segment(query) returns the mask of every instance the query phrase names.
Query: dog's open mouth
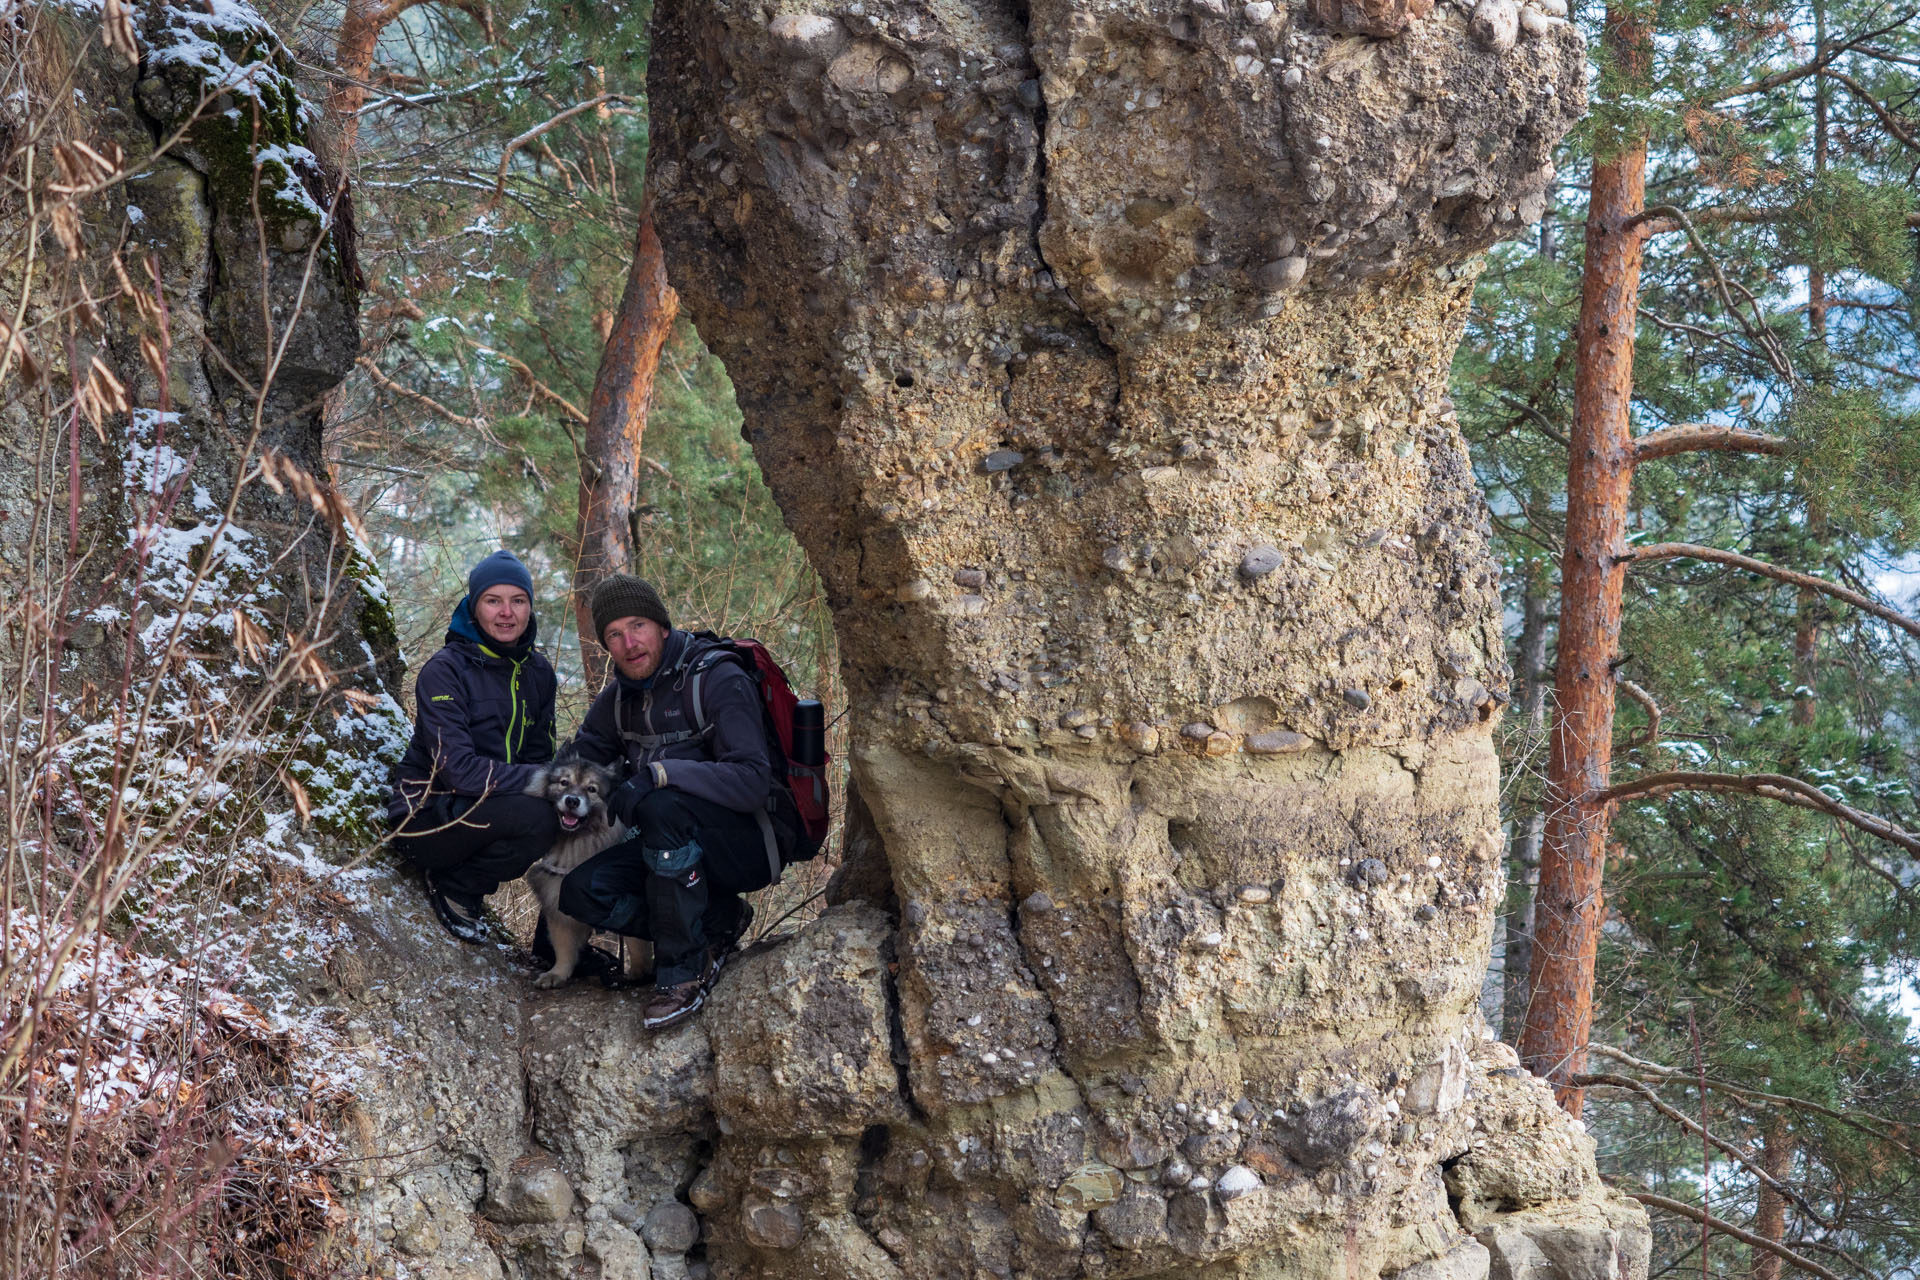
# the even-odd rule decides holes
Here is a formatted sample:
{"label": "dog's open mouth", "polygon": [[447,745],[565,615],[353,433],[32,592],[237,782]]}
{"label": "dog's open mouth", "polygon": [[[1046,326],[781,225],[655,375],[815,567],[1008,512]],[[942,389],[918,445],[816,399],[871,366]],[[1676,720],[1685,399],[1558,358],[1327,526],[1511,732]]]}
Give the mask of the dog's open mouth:
{"label": "dog's open mouth", "polygon": [[571,831],[579,826],[582,819],[569,813],[561,812],[559,818],[560,827],[564,830]]}

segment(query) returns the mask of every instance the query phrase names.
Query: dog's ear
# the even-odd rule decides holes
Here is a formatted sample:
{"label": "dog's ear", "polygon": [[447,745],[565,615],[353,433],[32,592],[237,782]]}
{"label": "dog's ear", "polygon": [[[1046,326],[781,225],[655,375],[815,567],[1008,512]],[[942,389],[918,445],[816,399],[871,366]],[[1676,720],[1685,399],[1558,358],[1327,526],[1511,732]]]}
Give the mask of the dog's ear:
{"label": "dog's ear", "polygon": [[544,765],[538,767],[522,793],[531,796],[544,796],[551,776],[552,766]]}

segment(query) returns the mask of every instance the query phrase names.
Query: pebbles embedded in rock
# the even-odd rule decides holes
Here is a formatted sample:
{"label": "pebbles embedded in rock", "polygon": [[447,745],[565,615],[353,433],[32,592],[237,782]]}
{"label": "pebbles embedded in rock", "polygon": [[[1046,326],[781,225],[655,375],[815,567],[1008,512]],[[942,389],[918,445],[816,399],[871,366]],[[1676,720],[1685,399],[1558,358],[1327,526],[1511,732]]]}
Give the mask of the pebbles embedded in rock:
{"label": "pebbles embedded in rock", "polygon": [[1055,1204],[1061,1209],[1071,1212],[1088,1212],[1101,1206],[1114,1203],[1119,1197],[1125,1185],[1124,1175],[1118,1170],[1103,1163],[1089,1163],[1078,1168],[1057,1187],[1054,1196]]}
{"label": "pebbles embedded in rock", "polygon": [[1496,52],[1504,52],[1513,48],[1518,36],[1520,17],[1520,6],[1513,0],[1480,0],[1472,15],[1471,28],[1473,35],[1482,43]]}
{"label": "pebbles embedded in rock", "polygon": [[1253,0],[1244,6],[1242,12],[1247,20],[1257,25],[1264,25],[1272,20],[1276,13],[1276,5],[1269,0]]}
{"label": "pebbles embedded in rock", "polygon": [[1022,106],[1029,110],[1038,110],[1043,102],[1042,86],[1038,79],[1028,79],[1019,85],[1017,95]]}
{"label": "pebbles embedded in rock", "polygon": [[769,25],[770,33],[778,39],[804,44],[826,40],[839,34],[841,29],[839,22],[834,17],[811,14],[781,14],[773,19]]}
{"label": "pebbles embedded in rock", "polygon": [[1371,704],[1371,697],[1366,691],[1356,688],[1349,688],[1342,691],[1342,697],[1346,704],[1355,709],[1361,711],[1367,710]]}
{"label": "pebbles embedded in rock", "polygon": [[646,1216],[642,1228],[642,1238],[648,1248],[656,1253],[685,1254],[699,1239],[699,1221],[692,1210],[676,1200],[663,1199],[655,1204]]}
{"label": "pebbles embedded in rock", "polygon": [[1310,745],[1310,739],[1301,734],[1282,730],[1273,730],[1249,734],[1245,740],[1245,748],[1249,753],[1267,755],[1290,754],[1306,750]]}
{"label": "pebbles embedded in rock", "polygon": [[797,1207],[786,1202],[771,1202],[757,1199],[748,1201],[743,1207],[741,1221],[744,1236],[749,1243],[760,1248],[785,1249],[797,1246],[805,1235],[805,1221]]}
{"label": "pebbles embedded in rock", "polygon": [[1091,723],[1097,718],[1094,712],[1083,708],[1077,708],[1064,713],[1060,718],[1061,727],[1067,729],[1075,729]]}
{"label": "pebbles embedded in rock", "polygon": [[1257,1114],[1257,1110],[1249,1100],[1243,1098],[1235,1102],[1230,1112],[1233,1118],[1243,1123],[1252,1121]]}
{"label": "pebbles embedded in rock", "polygon": [[1431,903],[1423,904],[1415,910],[1414,915],[1417,920],[1423,922],[1429,922],[1436,918],[1438,911]]}
{"label": "pebbles embedded in rock", "polygon": [[1264,1185],[1258,1175],[1244,1165],[1234,1165],[1224,1172],[1213,1188],[1223,1202],[1239,1198],[1259,1189]]}
{"label": "pebbles embedded in rock", "polygon": [[[1238,889],[1237,896],[1240,901],[1251,904],[1264,904],[1271,900],[1271,890],[1265,886],[1257,885],[1244,885]],[[1238,1114],[1238,1106],[1235,1113]]]}
{"label": "pebbles embedded in rock", "polygon": [[980,465],[982,471],[991,474],[1008,471],[1021,464],[1025,459],[1023,454],[1015,450],[1002,448],[993,450],[986,454]]}
{"label": "pebbles embedded in rock", "polygon": [[1132,558],[1124,548],[1113,546],[1105,549],[1102,554],[1102,564],[1112,572],[1121,573],[1130,572],[1134,566]]}
{"label": "pebbles embedded in rock", "polygon": [[1140,721],[1133,721],[1120,726],[1118,732],[1122,741],[1137,753],[1147,755],[1155,753],[1159,748],[1159,730],[1153,725]]}
{"label": "pebbles embedded in rock", "polygon": [[975,594],[963,594],[953,598],[952,611],[963,617],[976,617],[984,615],[987,611],[988,602],[983,596]]}
{"label": "pebbles embedded in rock", "polygon": [[1355,884],[1378,884],[1386,881],[1390,874],[1385,864],[1379,859],[1370,857],[1359,860],[1351,869],[1350,875]]}
{"label": "pebbles embedded in rock", "polygon": [[1277,548],[1265,543],[1252,548],[1244,555],[1239,567],[1239,571],[1243,577],[1249,580],[1256,580],[1275,571],[1282,564],[1282,557]]}
{"label": "pebbles embedded in rock", "polygon": [[1037,890],[1021,901],[1020,908],[1023,913],[1040,913],[1054,910],[1054,902],[1044,890]]}
{"label": "pebbles embedded in rock", "polygon": [[1176,478],[1179,470],[1174,466],[1161,465],[1144,468],[1140,473],[1141,479],[1148,484],[1159,484]]}
{"label": "pebbles embedded in rock", "polygon": [[1308,263],[1304,256],[1295,255],[1274,260],[1263,265],[1255,274],[1255,284],[1265,292],[1272,293],[1287,291],[1299,285],[1304,278]]}
{"label": "pebbles embedded in rock", "polygon": [[986,586],[987,576],[984,571],[976,568],[962,568],[955,571],[952,578],[955,585],[974,590],[978,590]]}
{"label": "pebbles embedded in rock", "polygon": [[1530,6],[1525,6],[1519,11],[1518,20],[1521,29],[1531,36],[1540,36],[1546,34],[1553,24],[1551,19],[1539,10]]}
{"label": "pebbles embedded in rock", "polygon": [[1183,1161],[1175,1160],[1168,1164],[1163,1171],[1161,1180],[1164,1185],[1171,1187],[1184,1186],[1192,1176],[1192,1171]]}

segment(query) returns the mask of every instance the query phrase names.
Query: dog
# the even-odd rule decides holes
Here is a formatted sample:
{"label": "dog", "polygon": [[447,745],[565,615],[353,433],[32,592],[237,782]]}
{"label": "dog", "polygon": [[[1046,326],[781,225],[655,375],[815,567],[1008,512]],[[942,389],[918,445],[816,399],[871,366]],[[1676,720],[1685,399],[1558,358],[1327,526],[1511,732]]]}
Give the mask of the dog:
{"label": "dog", "polygon": [[[625,837],[627,828],[607,810],[606,799],[622,780],[618,769],[596,764],[576,755],[566,755],[537,771],[525,794],[546,798],[554,804],[562,832],[546,856],[526,872],[525,877],[539,902],[556,958],[551,969],[535,978],[535,986],[546,990],[570,981],[582,951],[592,933],[592,927],[560,912],[558,902],[561,883],[569,872]],[[642,948],[628,941],[628,977],[647,960]]]}

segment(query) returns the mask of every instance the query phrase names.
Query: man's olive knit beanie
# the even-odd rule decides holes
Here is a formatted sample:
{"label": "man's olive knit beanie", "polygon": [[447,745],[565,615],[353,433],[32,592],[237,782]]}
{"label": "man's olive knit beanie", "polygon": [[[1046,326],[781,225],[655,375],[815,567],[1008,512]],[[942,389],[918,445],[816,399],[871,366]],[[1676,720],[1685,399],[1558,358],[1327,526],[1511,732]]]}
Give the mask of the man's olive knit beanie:
{"label": "man's olive knit beanie", "polygon": [[666,629],[672,630],[669,615],[657,591],[650,583],[633,575],[617,573],[607,577],[595,586],[591,598],[591,611],[597,637],[603,641],[606,628],[613,622],[622,618],[637,617],[653,620]]}

